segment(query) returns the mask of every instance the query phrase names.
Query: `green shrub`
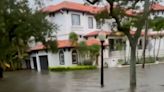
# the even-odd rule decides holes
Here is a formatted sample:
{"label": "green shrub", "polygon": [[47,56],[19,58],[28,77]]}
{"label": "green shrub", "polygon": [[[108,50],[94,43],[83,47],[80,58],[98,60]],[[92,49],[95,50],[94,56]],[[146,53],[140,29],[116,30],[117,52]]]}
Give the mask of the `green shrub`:
{"label": "green shrub", "polygon": [[98,68],[95,66],[69,66],[67,67],[61,66],[57,67],[49,67],[49,70],[54,71],[66,71],[79,70],[90,70]]}
{"label": "green shrub", "polygon": [[124,64],[124,60],[122,59],[118,59],[118,64]]}
{"label": "green shrub", "polygon": [[[146,57],[145,59],[145,63],[154,63],[155,62],[153,57]],[[142,57],[139,61],[139,64],[142,64],[143,60],[143,59]]]}

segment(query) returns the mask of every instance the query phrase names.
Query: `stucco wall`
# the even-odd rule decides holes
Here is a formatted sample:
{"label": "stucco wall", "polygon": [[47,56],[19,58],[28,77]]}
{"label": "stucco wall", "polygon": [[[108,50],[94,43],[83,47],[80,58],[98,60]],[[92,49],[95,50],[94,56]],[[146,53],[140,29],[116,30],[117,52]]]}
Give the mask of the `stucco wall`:
{"label": "stucco wall", "polygon": [[[59,29],[58,27],[57,35],[58,39],[68,39],[68,36],[71,31],[72,33],[72,31],[77,33],[78,34],[83,35],[96,29],[96,21],[93,15],[85,13],[72,11],[63,11],[62,13],[60,12],[55,13],[55,15],[50,17],[48,15],[48,20],[53,23],[58,25]],[[71,15],[73,14],[77,14],[80,15],[80,26],[72,26],[72,19]],[[91,29],[88,28],[88,17],[93,17],[93,28]]]}

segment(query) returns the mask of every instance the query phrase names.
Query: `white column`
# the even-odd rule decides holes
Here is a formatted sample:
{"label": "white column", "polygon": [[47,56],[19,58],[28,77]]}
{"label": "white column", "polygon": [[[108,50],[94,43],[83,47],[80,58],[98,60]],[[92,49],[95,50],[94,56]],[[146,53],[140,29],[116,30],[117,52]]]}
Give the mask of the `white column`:
{"label": "white column", "polygon": [[48,61],[48,67],[52,67],[54,65],[53,62],[54,62],[52,58],[53,56],[54,55],[50,52],[47,53]]}
{"label": "white column", "polygon": [[34,69],[34,62],[32,57],[30,57],[30,61],[31,69]]}
{"label": "white column", "polygon": [[67,48],[65,52],[64,50],[64,54],[65,60],[64,58],[65,62],[65,65],[68,66],[72,65],[72,54],[70,49],[69,52]]}
{"label": "white column", "polygon": [[36,54],[36,58],[37,66],[37,71],[40,72],[41,70],[40,62],[38,54]]}

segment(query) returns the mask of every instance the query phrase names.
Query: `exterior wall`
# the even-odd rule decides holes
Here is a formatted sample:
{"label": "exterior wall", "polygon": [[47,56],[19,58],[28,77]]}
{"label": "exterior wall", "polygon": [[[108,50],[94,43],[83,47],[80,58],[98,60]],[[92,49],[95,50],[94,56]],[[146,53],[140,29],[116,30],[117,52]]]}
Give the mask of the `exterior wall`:
{"label": "exterior wall", "polygon": [[40,73],[41,69],[40,63],[39,56],[49,55],[44,51],[39,51],[35,53],[32,53],[30,56],[31,68],[34,69],[34,63],[33,65],[34,60],[33,62],[33,57],[36,57],[37,71],[39,71]]}
{"label": "exterior wall", "polygon": [[59,60],[59,53],[56,53],[48,52],[48,61],[49,67],[59,66],[60,65]]}
{"label": "exterior wall", "polygon": [[[126,50],[116,51],[111,51],[109,55],[109,59],[110,61],[115,60],[117,61],[119,59],[125,59],[125,57],[128,61],[130,58],[130,45],[128,40],[126,40]],[[159,42],[160,40],[158,39],[157,38],[155,43],[155,39],[151,39],[153,38],[149,39],[150,41],[147,47],[146,52],[146,57],[150,56],[154,57],[154,48],[155,50],[155,55],[157,55],[158,50],[159,46]],[[164,47],[163,49],[164,43],[164,36],[161,40],[160,47],[159,51],[159,55],[157,56],[161,57],[164,57]],[[137,49],[136,56],[137,54],[137,57],[141,58],[143,55],[142,56],[143,50],[144,49]]]}
{"label": "exterior wall", "polygon": [[[53,23],[58,25],[59,27],[58,32],[57,30],[57,35],[58,39],[68,39],[68,37],[69,33],[73,31],[74,32],[75,32],[80,35],[83,35],[96,29],[96,21],[93,15],[92,15],[85,13],[81,12],[69,11],[63,11],[62,13],[60,12],[55,13],[54,16],[51,16],[47,17],[49,21]],[[80,26],[72,26],[72,19],[71,15],[73,14],[77,14],[80,15]],[[93,17],[93,28],[91,29],[88,28],[88,17]]]}
{"label": "exterior wall", "polygon": [[[59,53],[52,53],[50,52],[40,51],[37,53],[32,53],[30,57],[31,64],[31,68],[34,69],[33,59],[31,58],[36,57],[37,63],[37,70],[40,71],[41,71],[40,63],[39,58],[39,56],[47,55],[48,57],[48,67],[65,66],[69,66],[76,65],[78,64],[72,64],[72,53],[73,49],[59,49],[64,51],[64,59],[65,63],[64,65],[60,65],[59,57]],[[107,63],[109,67],[112,64],[117,64],[117,61],[120,59],[128,61],[130,60],[130,47],[128,39],[126,41],[126,50],[114,51],[110,51],[110,54],[109,51],[108,45],[104,50],[104,64]],[[146,57],[150,56],[154,57],[154,46],[155,48],[155,54],[156,56],[158,51],[159,45],[159,38],[158,40],[157,38],[155,43],[155,39],[151,39],[153,38],[149,39],[150,41],[146,50]],[[161,40],[159,54],[158,56],[160,57],[164,57],[164,47],[163,49],[164,43],[164,36]],[[140,58],[142,57],[143,49],[138,49],[136,53],[137,57]],[[101,65],[100,56],[102,55],[99,55],[98,62],[99,65]],[[78,62],[81,62],[81,58],[78,54]],[[155,45],[153,44],[156,43]],[[114,63],[111,63],[112,62]]]}
{"label": "exterior wall", "polygon": [[[64,66],[69,66],[76,65],[78,64],[72,64],[72,53],[73,49],[64,49],[66,50],[61,49],[59,50],[63,50],[64,54],[64,58],[65,64],[64,65],[60,65],[59,55],[59,51],[58,53],[47,52],[43,51],[39,51],[35,53],[32,53],[30,56],[30,58],[31,68],[34,69],[34,64],[33,57],[36,57],[37,67],[37,71],[40,72],[41,70],[40,62],[39,57],[40,56],[42,56],[47,55],[48,61],[48,67]],[[80,62],[79,59],[80,60],[78,56],[78,61],[79,62]]]}

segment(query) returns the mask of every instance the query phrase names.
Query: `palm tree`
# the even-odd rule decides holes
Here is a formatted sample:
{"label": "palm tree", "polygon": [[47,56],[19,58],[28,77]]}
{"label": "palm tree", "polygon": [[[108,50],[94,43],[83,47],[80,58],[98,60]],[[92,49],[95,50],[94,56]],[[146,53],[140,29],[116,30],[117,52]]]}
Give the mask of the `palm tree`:
{"label": "palm tree", "polygon": [[77,46],[78,44],[78,36],[75,32],[71,32],[69,35],[69,39],[72,43],[73,46]]}

